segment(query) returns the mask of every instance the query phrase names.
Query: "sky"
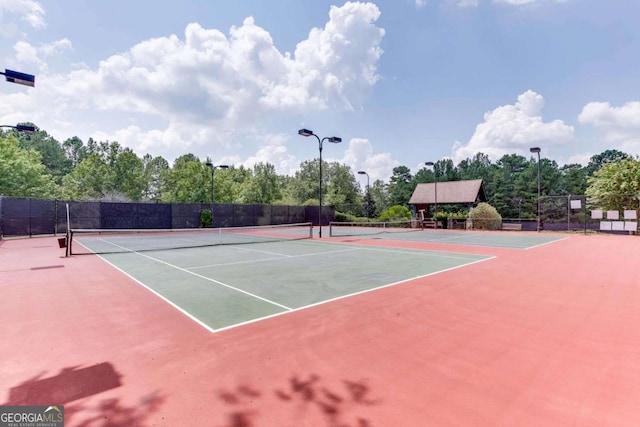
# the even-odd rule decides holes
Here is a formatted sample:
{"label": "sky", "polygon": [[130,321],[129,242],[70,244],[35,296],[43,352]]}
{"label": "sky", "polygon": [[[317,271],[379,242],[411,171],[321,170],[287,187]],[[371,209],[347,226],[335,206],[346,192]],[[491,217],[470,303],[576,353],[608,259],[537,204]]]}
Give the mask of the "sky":
{"label": "sky", "polygon": [[187,153],[221,164],[250,167],[260,162],[271,162],[280,174],[293,175],[302,162],[319,158],[319,140],[298,135],[299,128],[311,129],[319,138],[342,137],[340,145],[323,140],[323,160],[343,163],[387,183],[395,166],[407,166],[414,174],[427,162],[451,158],[455,164],[482,151],[494,162],[506,153],[530,156],[529,147],[540,146],[542,156],[562,164],[586,164],[591,156],[613,148],[635,156],[640,154],[640,4],[637,0],[384,0],[370,2],[323,0],[246,0],[242,1],[184,0],[178,3],[161,0],[0,0],[0,67],[36,75],[35,88],[1,82],[0,87],[0,125],[32,122],[61,142],[76,135],[83,140],[115,141],[141,155],[162,156],[170,162]]}

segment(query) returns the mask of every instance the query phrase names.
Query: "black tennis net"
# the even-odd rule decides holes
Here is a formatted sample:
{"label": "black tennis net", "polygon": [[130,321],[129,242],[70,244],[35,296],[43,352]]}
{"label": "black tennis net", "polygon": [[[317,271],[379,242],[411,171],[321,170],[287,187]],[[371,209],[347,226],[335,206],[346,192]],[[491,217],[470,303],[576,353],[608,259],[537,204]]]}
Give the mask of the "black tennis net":
{"label": "black tennis net", "polygon": [[231,245],[308,239],[312,237],[312,223],[307,223],[290,224],[244,227],[186,229],[71,229],[69,241],[69,251],[71,255],[88,254],[100,254],[134,252],[153,251],[223,245]]}
{"label": "black tennis net", "polygon": [[349,236],[372,235],[386,233],[395,233],[419,231],[423,229],[422,221],[408,220],[406,221],[378,222],[330,222],[330,237]]}

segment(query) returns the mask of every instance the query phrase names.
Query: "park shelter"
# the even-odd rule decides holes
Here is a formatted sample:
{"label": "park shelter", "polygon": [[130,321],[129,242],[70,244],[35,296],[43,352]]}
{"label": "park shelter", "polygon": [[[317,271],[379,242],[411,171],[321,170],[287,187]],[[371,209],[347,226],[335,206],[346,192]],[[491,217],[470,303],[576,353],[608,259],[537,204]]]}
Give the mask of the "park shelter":
{"label": "park shelter", "polygon": [[435,212],[435,205],[459,205],[470,208],[481,202],[487,201],[482,179],[474,180],[448,181],[433,183],[422,183],[417,185],[408,203],[414,206],[417,216],[421,210],[424,211],[424,218],[432,217]]}

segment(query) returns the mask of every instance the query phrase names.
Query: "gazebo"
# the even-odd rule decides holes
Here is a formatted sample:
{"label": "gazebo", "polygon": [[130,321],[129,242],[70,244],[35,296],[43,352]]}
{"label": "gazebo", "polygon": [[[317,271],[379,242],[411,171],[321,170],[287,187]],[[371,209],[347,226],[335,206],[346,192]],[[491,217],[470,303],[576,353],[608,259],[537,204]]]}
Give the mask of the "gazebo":
{"label": "gazebo", "polygon": [[414,206],[416,212],[424,212],[421,218],[419,213],[419,219],[431,218],[435,213],[434,207],[437,205],[461,205],[470,208],[478,203],[486,201],[486,196],[483,185],[483,179],[478,179],[474,180],[450,181],[431,183],[423,183],[417,185],[410,199],[409,203]]}

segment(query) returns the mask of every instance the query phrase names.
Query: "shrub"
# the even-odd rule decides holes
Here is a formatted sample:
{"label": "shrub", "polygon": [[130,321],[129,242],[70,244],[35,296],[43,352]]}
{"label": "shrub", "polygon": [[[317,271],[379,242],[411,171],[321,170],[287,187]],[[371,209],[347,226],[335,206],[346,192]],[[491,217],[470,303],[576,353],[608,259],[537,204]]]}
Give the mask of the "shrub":
{"label": "shrub", "polygon": [[412,219],[412,215],[408,208],[401,206],[397,205],[390,208],[383,212],[380,216],[380,221],[387,222],[404,221]]}
{"label": "shrub", "polygon": [[471,209],[469,213],[469,217],[472,221],[473,229],[496,230],[501,229],[502,218],[495,208],[487,203],[483,202],[477,205],[476,207]]}
{"label": "shrub", "polygon": [[358,221],[358,218],[352,214],[335,211],[335,221],[340,222],[354,222]]}
{"label": "shrub", "polygon": [[204,209],[200,211],[200,227],[211,227],[212,225],[212,219],[211,210],[205,209]]}

